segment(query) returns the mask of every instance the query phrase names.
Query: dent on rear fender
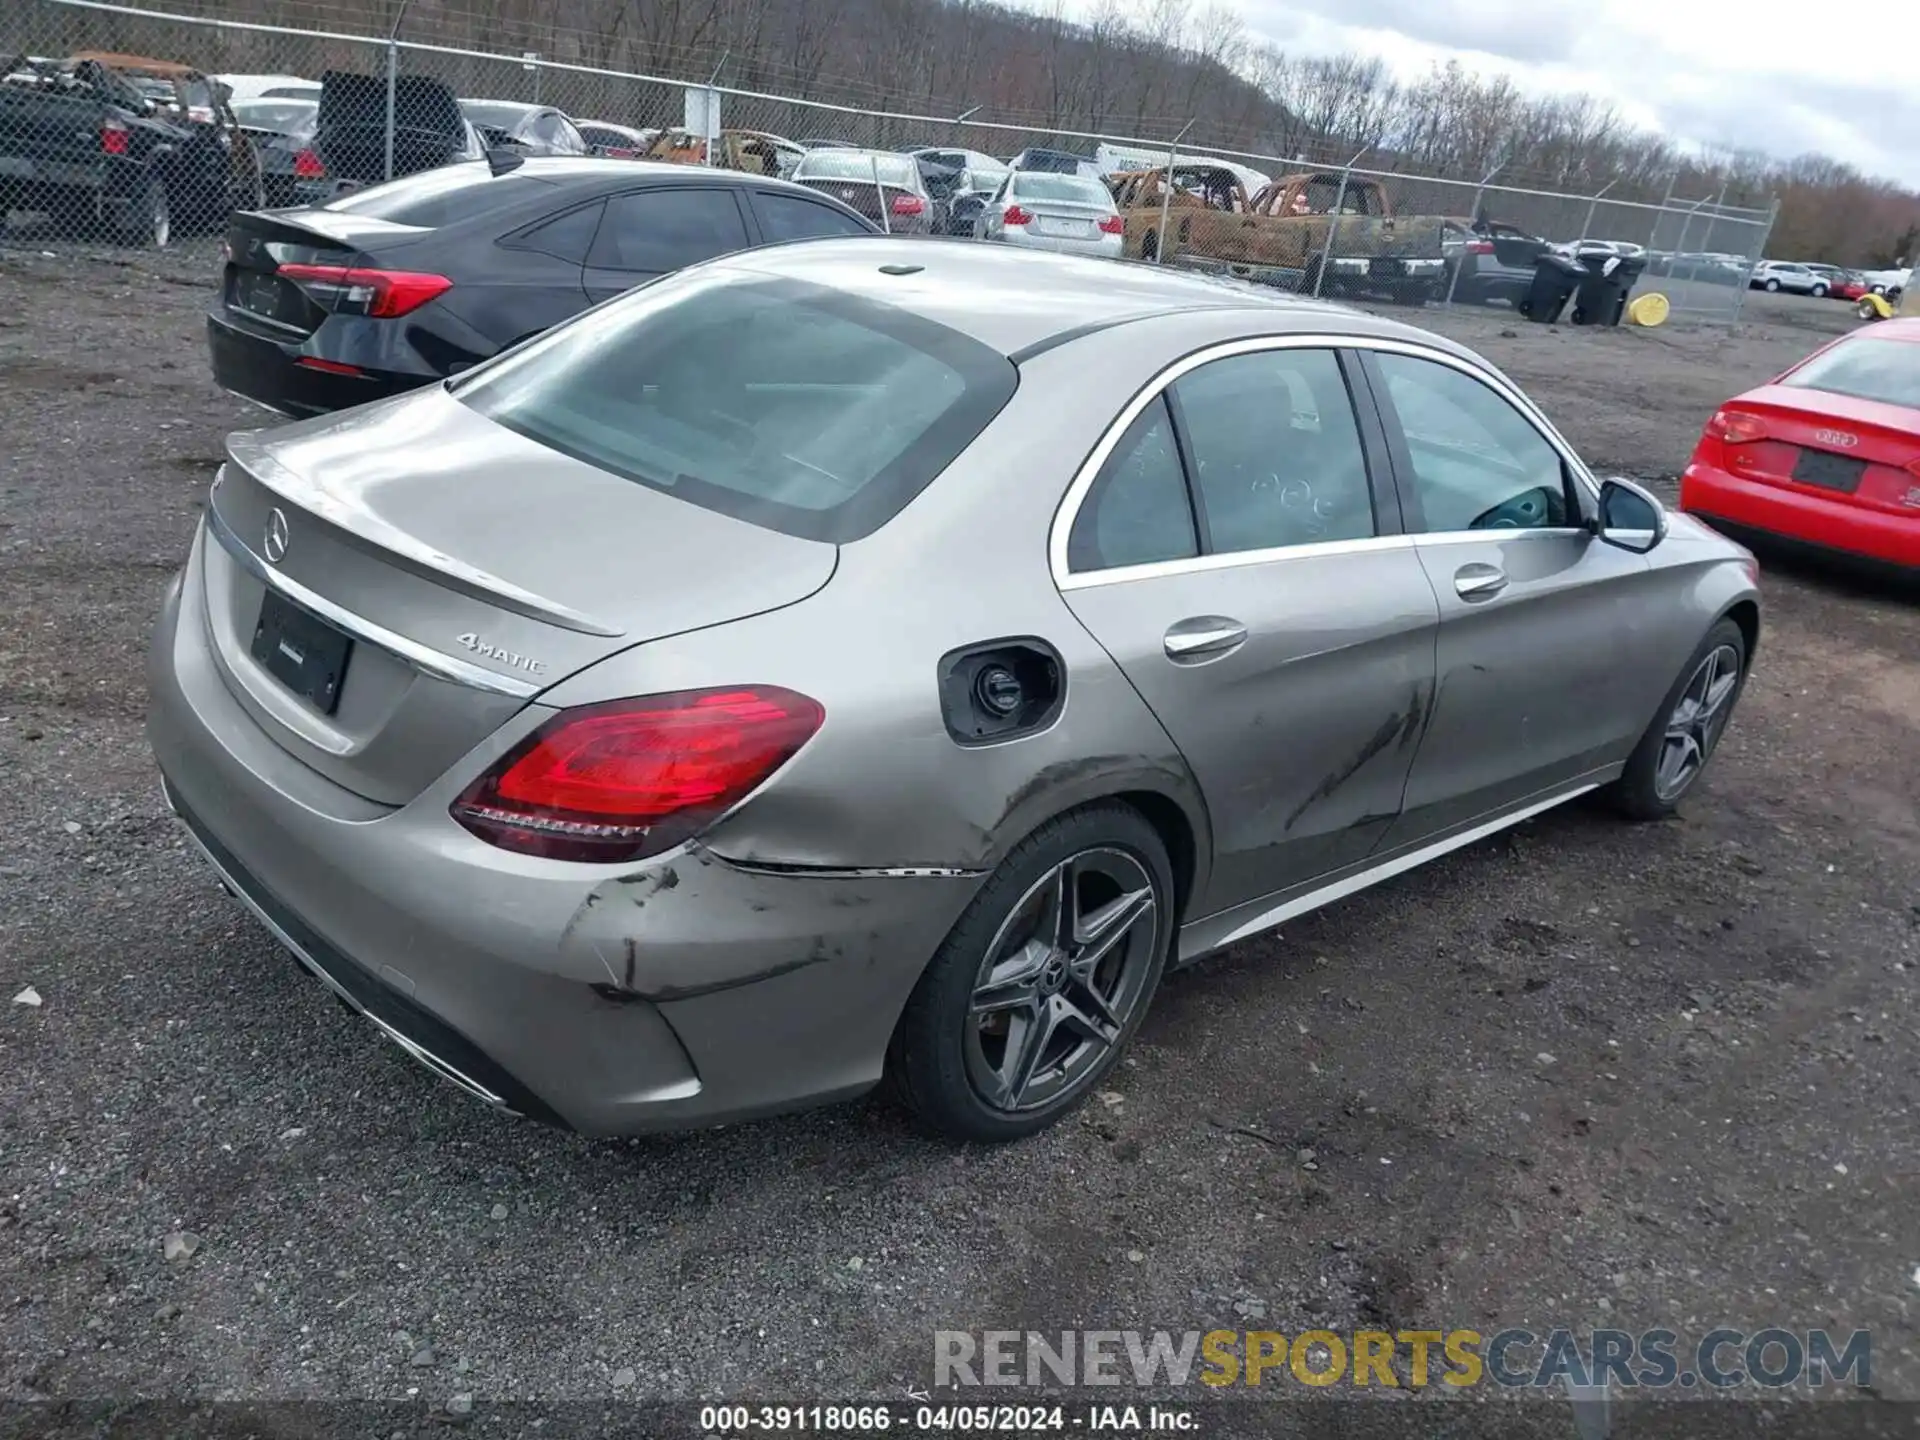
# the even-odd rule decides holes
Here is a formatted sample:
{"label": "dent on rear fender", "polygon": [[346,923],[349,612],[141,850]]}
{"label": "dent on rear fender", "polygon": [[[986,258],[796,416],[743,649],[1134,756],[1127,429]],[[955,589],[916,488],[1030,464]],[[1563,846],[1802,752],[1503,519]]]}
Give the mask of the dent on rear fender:
{"label": "dent on rear fender", "polygon": [[790,873],[743,869],[695,841],[666,859],[603,882],[590,892],[572,917],[562,938],[562,949],[579,958],[582,974],[597,963],[614,998],[664,1003],[703,996],[814,967],[834,967],[866,983],[882,970],[908,966],[916,975],[972,895],[979,878],[948,873],[884,874],[798,870]]}

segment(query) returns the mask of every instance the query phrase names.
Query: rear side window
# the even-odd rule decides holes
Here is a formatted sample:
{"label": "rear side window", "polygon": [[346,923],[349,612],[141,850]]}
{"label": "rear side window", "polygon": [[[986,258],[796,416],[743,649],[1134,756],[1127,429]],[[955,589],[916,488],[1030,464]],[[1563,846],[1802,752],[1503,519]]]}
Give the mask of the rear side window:
{"label": "rear side window", "polygon": [[1134,421],[1106,461],[1075,518],[1068,542],[1069,570],[1083,572],[1194,557],[1199,552],[1184,471],[1164,396],[1156,398]]}
{"label": "rear side window", "polygon": [[531,176],[510,172],[496,177],[486,164],[465,162],[448,165],[354,192],[326,203],[323,209],[429,229],[469,220],[527,199],[539,191],[553,189],[547,182]]}
{"label": "rear side window", "polygon": [[499,243],[505,248],[537,251],[574,264],[584,264],[595,236],[604,206],[602,202],[594,202],[541,222]]}
{"label": "rear side window", "polygon": [[761,191],[754,194],[753,203],[758,212],[766,239],[773,242],[871,233],[871,227],[859,218],[828,205],[787,195]]}
{"label": "rear side window", "polygon": [[1812,359],[1780,382],[1784,386],[1809,389],[1920,410],[1920,343],[1864,336],[1847,340]]}
{"label": "rear side window", "polygon": [[449,389],[485,417],[536,442],[643,486],[789,534],[838,544],[873,532],[940,474],[998,414],[1017,386],[1017,370],[1004,356],[942,325],[833,290],[789,280],[750,279],[722,269],[669,278],[591,312]]}
{"label": "rear side window", "polygon": [[731,187],[712,187],[643,191],[611,198],[590,256],[590,264],[598,268],[657,274],[669,272],[746,247],[749,240]]}

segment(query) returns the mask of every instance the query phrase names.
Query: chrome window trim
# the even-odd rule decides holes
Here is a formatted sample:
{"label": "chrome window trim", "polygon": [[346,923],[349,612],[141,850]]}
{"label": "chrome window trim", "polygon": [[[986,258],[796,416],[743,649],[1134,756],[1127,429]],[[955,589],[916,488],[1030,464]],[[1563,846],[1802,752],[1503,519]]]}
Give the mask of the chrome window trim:
{"label": "chrome window trim", "polygon": [[1209,555],[1075,572],[1067,562],[1070,532],[1095,480],[1135,419],[1184,375],[1213,361],[1242,355],[1289,349],[1367,350],[1438,362],[1486,385],[1532,424],[1593,499],[1598,497],[1598,484],[1568,443],[1529,399],[1490,369],[1431,346],[1392,338],[1316,332],[1243,338],[1212,344],[1168,364],[1135,394],[1110,423],[1075,474],[1055,513],[1048,539],[1049,566],[1057,587],[1063,591],[1287,560],[1384,551],[1420,546],[1509,540],[1528,536],[1561,537],[1587,533],[1579,527],[1407,533]]}
{"label": "chrome window trim", "polygon": [[208,503],[204,510],[208,530],[237,564],[265,585],[358,640],[390,654],[417,671],[438,680],[517,699],[528,699],[540,692],[541,686],[497,673],[437,651],[358,616],[278,571],[250,550],[220,515],[216,505]]}

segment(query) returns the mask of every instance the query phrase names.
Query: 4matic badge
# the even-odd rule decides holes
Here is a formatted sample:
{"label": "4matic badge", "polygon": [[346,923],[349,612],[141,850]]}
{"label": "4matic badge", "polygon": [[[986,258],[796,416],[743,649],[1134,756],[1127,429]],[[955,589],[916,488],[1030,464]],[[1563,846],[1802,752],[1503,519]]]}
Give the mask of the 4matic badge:
{"label": "4matic badge", "polygon": [[544,673],[546,666],[545,662],[509,650],[491,643],[473,632],[466,632],[457,637],[459,643],[471,652],[532,674]]}

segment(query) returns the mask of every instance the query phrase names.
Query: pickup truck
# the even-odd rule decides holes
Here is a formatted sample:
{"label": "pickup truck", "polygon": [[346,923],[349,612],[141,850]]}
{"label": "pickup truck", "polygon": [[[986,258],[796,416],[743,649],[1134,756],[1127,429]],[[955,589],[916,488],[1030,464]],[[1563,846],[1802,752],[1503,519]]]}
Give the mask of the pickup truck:
{"label": "pickup truck", "polygon": [[1445,294],[1446,264],[1441,217],[1395,217],[1386,191],[1376,179],[1351,176],[1342,190],[1338,171],[1303,172],[1279,177],[1250,197],[1235,170],[1209,163],[1172,166],[1171,194],[1167,188],[1167,167],[1112,178],[1116,203],[1125,221],[1125,254],[1221,273],[1290,290],[1336,296],[1377,295],[1395,303],[1419,305]]}
{"label": "pickup truck", "polygon": [[13,210],[39,212],[84,234],[152,248],[165,247],[177,222],[220,224],[234,207],[260,203],[258,158],[213,82],[182,65],[130,56],[84,55],[60,60],[16,58],[0,68],[0,217]]}

